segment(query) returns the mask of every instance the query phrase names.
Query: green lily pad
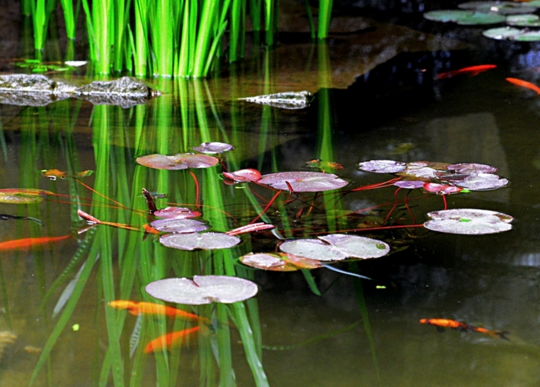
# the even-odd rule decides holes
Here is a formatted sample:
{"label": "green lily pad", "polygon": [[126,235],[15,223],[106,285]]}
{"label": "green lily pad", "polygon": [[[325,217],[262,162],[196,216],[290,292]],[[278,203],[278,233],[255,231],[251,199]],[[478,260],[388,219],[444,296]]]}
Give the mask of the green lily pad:
{"label": "green lily pad", "polygon": [[460,25],[476,25],[495,24],[503,22],[507,19],[503,16],[495,13],[480,13],[467,10],[441,10],[439,11],[434,11],[428,12],[423,15],[426,19],[433,21],[446,22],[454,22]]}
{"label": "green lily pad", "polygon": [[533,14],[521,14],[517,15],[511,15],[506,17],[506,23],[512,26],[523,27],[536,27],[540,26],[540,16]]}
{"label": "green lily pad", "polygon": [[482,33],[485,37],[497,40],[513,40],[513,38],[523,33],[520,29],[508,27],[502,27],[500,28],[495,28],[486,30]]}

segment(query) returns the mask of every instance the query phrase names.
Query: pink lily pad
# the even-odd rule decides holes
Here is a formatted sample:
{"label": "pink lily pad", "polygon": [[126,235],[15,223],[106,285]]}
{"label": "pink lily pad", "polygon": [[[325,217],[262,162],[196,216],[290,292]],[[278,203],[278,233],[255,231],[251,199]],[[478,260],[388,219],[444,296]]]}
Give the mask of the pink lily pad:
{"label": "pink lily pad", "polygon": [[166,156],[168,155],[155,154],[138,157],[135,161],[139,164],[151,168],[169,170],[179,170],[191,168],[208,168],[216,165],[220,161],[215,157],[201,154],[187,153],[181,153],[176,155]]}
{"label": "pink lily pad", "polygon": [[184,219],[173,218],[169,219],[163,219],[157,220],[151,223],[151,226],[157,230],[162,232],[175,233],[192,233],[202,231],[207,229],[210,227],[205,223],[197,220],[189,219]]}
{"label": "pink lily pad", "polygon": [[209,304],[213,302],[228,303],[232,303],[242,301],[251,298],[257,294],[258,288],[256,284],[248,280],[240,278],[228,276],[217,276],[210,275],[206,276],[194,276],[193,280],[186,278],[172,278],[164,279],[152,282],[145,287],[147,293],[153,297],[165,301],[181,304],[198,305]]}
{"label": "pink lily pad", "polygon": [[230,248],[240,243],[241,239],[237,237],[223,233],[209,232],[205,233],[182,233],[168,234],[161,237],[159,241],[163,245],[167,247],[183,250],[193,250],[198,249],[209,250]]}
{"label": "pink lily pad", "polygon": [[497,172],[497,168],[488,165],[475,163],[460,163],[456,164],[448,165],[447,169],[453,171],[457,173],[471,174],[484,173],[488,173],[492,174]]}
{"label": "pink lily pad", "polygon": [[258,170],[250,168],[243,169],[233,172],[223,172],[223,175],[227,178],[235,182],[252,182],[259,181],[262,177],[260,172]]}
{"label": "pink lily pad", "polygon": [[454,209],[450,210],[444,210],[431,212],[427,214],[432,219],[424,223],[424,227],[430,230],[439,232],[466,235],[480,235],[497,233],[507,231],[512,228],[511,223],[514,217],[498,212],[479,209]]}
{"label": "pink lily pad", "polygon": [[183,207],[167,207],[160,210],[154,211],[154,215],[160,218],[165,218],[169,219],[173,218],[178,219],[184,219],[197,217],[201,216],[201,212],[193,211],[191,209]]}
{"label": "pink lily pad", "polygon": [[415,180],[401,180],[396,182],[392,185],[405,189],[415,189],[422,188],[424,184],[424,182]]}
{"label": "pink lily pad", "polygon": [[193,147],[192,149],[199,152],[209,154],[217,154],[233,150],[235,148],[231,145],[226,143],[218,142],[206,142],[201,144],[201,145],[197,147]]}
{"label": "pink lily pad", "polygon": [[358,164],[359,169],[367,172],[380,173],[395,173],[400,172],[406,169],[406,163],[392,160],[372,160],[370,161],[365,161]]}
{"label": "pink lily pad", "polygon": [[327,191],[341,188],[349,184],[346,180],[344,180],[333,174],[318,172],[282,172],[280,173],[276,173],[264,175],[258,182],[261,184],[269,185],[276,189],[289,191],[298,192],[316,192]]}

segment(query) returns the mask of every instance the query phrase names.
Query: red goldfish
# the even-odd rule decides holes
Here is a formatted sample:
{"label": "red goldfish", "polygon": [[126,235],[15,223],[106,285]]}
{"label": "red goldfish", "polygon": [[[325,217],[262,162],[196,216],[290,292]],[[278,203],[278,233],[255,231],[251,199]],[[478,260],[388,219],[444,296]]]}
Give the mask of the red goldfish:
{"label": "red goldfish", "polygon": [[46,237],[26,238],[0,242],[0,251],[17,250],[28,249],[34,246],[44,245],[55,242],[67,239],[71,237],[71,234],[55,237]]}
{"label": "red goldfish", "polygon": [[478,75],[478,74],[488,70],[496,68],[498,66],[491,64],[486,65],[480,65],[467,67],[460,69],[447,72],[441,73],[436,76],[436,79],[443,79],[450,78],[456,75],[468,73],[472,76]]}
{"label": "red goldfish", "polygon": [[170,333],[159,337],[153,340],[148,343],[144,350],[145,353],[149,353],[154,352],[165,349],[169,350],[175,346],[179,346],[183,344],[187,341],[187,336],[199,332],[200,328],[199,325],[195,327],[191,328],[180,331]]}
{"label": "red goldfish", "polygon": [[116,300],[109,303],[110,306],[119,309],[127,309],[130,314],[137,315],[141,314],[156,315],[162,315],[179,318],[184,320],[193,321],[201,321],[207,324],[211,323],[209,319],[204,317],[200,317],[195,314],[191,313],[175,308],[159,304],[146,302],[136,302],[128,300]]}
{"label": "red goldfish", "polygon": [[540,94],[540,88],[536,85],[530,82],[515,78],[506,78],[507,81],[515,85],[529,89],[535,91],[539,96]]}
{"label": "red goldfish", "polygon": [[448,319],[421,319],[419,323],[425,324],[432,325],[436,326],[438,330],[442,330],[444,328],[448,328],[455,329],[459,331],[472,331],[485,334],[503,339],[509,340],[505,335],[507,332],[489,330],[481,327],[477,327],[467,324],[466,323]]}

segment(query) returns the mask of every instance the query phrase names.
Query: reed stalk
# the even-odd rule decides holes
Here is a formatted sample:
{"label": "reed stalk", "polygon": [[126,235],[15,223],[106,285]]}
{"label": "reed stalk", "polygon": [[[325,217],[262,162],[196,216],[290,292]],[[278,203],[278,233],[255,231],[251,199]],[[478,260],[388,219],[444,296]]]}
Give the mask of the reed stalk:
{"label": "reed stalk", "polygon": [[331,15],[333,4],[333,0],[320,0],[319,2],[318,25],[318,29],[317,36],[320,40],[328,38],[329,29],[330,27]]}

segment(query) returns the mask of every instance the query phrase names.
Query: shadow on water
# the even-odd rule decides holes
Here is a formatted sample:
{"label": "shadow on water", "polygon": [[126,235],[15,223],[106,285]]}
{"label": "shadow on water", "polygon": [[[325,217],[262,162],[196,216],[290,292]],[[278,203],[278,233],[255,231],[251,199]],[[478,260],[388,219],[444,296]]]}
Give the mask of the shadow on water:
{"label": "shadow on water", "polygon": [[[2,188],[40,188],[42,201],[29,204],[0,203],[0,213],[41,220],[9,219],[0,222],[0,243],[23,238],[71,236],[45,244],[3,249],[0,265],[0,297],[3,307],[0,322],[0,382],[7,385],[148,386],[265,386],[420,386],[530,386],[538,384],[540,280],[538,242],[538,172],[540,167],[538,99],[503,80],[510,76],[536,80],[535,45],[513,47],[510,52],[475,38],[478,32],[446,27],[441,32],[417,18],[411,8],[400,26],[378,20],[379,10],[368,10],[373,18],[353,19],[352,32],[335,34],[326,45],[300,44],[297,39],[231,68],[228,77],[197,81],[151,80],[165,94],[147,103],[126,109],[80,101],[60,101],[44,107],[0,106],[0,139]],[[221,172],[253,167],[268,172],[309,170],[305,162],[315,159],[340,163],[345,168],[331,171],[352,182],[347,188],[379,183],[393,177],[357,171],[358,162],[378,158],[404,161],[476,162],[495,166],[512,183],[504,189],[448,196],[449,208],[479,208],[504,212],[516,218],[511,232],[481,236],[440,235],[420,228],[361,231],[387,221],[394,225],[423,223],[427,212],[444,208],[440,195],[411,194],[411,214],[401,205],[389,216],[394,200],[394,188],[340,193],[279,195],[253,184],[224,185]],[[367,281],[323,269],[282,273],[250,269],[236,260],[248,252],[274,251],[280,239],[303,238],[349,230],[390,243],[393,252],[384,258],[338,264],[338,268],[373,278]],[[235,275],[255,281],[259,287],[258,297],[238,303],[177,307],[208,319],[196,322],[149,315],[135,316],[107,305],[115,299],[157,302],[143,290],[149,282],[168,277],[190,277],[201,274]],[[214,231],[225,232],[257,218],[277,226],[278,231],[242,235],[242,243],[230,249],[183,251],[163,247],[154,235],[142,232],[150,220],[141,188],[164,195],[156,200],[158,207],[176,205],[197,208]],[[211,140],[231,143],[236,149],[221,156],[221,165],[206,169],[171,171],[146,168],[134,162],[138,156],[155,153],[168,154],[191,151],[192,147]],[[310,108],[291,112],[244,102],[236,98],[304,88],[316,93]],[[422,318],[445,318],[508,333],[509,342],[475,332],[448,329],[442,334],[418,322]],[[176,348],[148,353],[147,344],[158,336],[198,326],[201,332]],[[478,63],[479,58],[499,67],[473,77],[462,75],[443,80],[434,79],[441,72]],[[79,208],[103,221],[127,224],[138,231],[99,225],[90,228],[77,214]],[[85,170],[96,171],[90,177],[48,180],[39,172],[53,167],[72,175]]]}

